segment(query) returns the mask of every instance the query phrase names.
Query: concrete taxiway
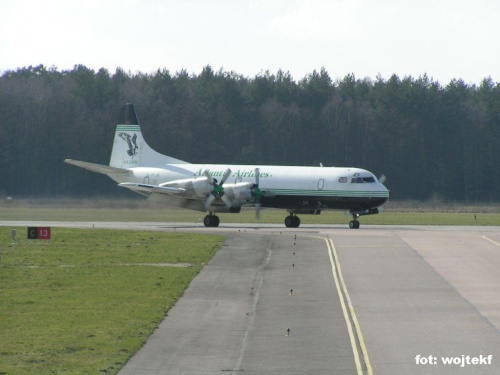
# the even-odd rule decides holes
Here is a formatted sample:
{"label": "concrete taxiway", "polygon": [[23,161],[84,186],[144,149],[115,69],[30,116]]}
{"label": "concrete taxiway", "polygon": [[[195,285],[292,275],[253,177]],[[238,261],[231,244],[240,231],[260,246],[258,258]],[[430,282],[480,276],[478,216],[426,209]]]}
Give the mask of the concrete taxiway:
{"label": "concrete taxiway", "polygon": [[[127,227],[138,229],[224,233],[227,237],[225,244],[196,278],[144,346],[121,370],[119,374],[200,374],[223,373],[273,374],[500,374],[500,229],[493,227],[432,227],[364,226],[359,230],[350,230],[343,226],[303,226],[297,229],[287,229],[280,226],[224,225],[210,229],[193,224],[127,223],[94,223],[95,227]],[[74,223],[78,227],[91,227],[91,223]]]}

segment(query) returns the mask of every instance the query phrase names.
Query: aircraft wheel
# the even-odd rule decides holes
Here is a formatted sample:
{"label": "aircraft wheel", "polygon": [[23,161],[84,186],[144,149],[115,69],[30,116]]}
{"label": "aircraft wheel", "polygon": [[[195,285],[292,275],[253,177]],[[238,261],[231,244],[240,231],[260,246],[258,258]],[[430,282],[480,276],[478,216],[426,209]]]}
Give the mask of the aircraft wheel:
{"label": "aircraft wheel", "polygon": [[289,228],[298,228],[300,225],[300,219],[298,216],[294,216],[290,215],[285,218],[285,226]]}
{"label": "aircraft wheel", "polygon": [[204,218],[203,222],[206,227],[218,227],[220,223],[220,220],[218,216],[214,215],[208,215]]}
{"label": "aircraft wheel", "polygon": [[214,216],[212,217],[213,223],[212,227],[213,226],[214,227],[218,227],[220,223],[220,218],[218,216]]}
{"label": "aircraft wheel", "polygon": [[209,215],[208,215],[204,218],[203,222],[206,228],[207,227],[212,227],[213,225],[213,216]]}
{"label": "aircraft wheel", "polygon": [[359,221],[355,220],[351,220],[353,221],[350,221],[349,226],[350,229],[359,229],[360,225]]}
{"label": "aircraft wheel", "polygon": [[298,216],[294,216],[293,219],[293,227],[298,228],[300,225],[300,218]]}

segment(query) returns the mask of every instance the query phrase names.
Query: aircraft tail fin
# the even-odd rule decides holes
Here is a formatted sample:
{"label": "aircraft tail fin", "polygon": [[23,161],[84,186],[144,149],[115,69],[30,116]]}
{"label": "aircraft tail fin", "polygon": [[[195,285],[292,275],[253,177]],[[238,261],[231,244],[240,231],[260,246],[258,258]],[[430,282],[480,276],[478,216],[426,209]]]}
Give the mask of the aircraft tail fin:
{"label": "aircraft tail fin", "polygon": [[133,105],[129,103],[122,107],[118,123],[116,129],[110,161],[110,166],[116,168],[149,167],[160,166],[166,164],[187,164],[187,162],[161,154],[152,149],[144,140],[137,116]]}

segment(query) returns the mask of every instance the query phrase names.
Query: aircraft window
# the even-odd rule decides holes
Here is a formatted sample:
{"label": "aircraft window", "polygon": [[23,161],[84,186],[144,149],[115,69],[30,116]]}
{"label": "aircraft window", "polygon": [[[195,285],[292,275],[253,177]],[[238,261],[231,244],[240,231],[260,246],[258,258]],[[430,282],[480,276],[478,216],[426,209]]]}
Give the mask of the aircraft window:
{"label": "aircraft window", "polygon": [[372,177],[353,177],[351,181],[351,183],[374,183],[375,181],[376,180]]}

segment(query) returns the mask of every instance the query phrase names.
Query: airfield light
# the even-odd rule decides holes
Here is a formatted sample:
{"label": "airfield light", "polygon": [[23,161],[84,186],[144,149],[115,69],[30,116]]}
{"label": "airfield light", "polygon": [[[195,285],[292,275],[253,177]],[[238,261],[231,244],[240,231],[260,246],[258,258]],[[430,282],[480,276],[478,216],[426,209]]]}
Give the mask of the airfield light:
{"label": "airfield light", "polygon": [[11,230],[12,238],[14,242],[13,244],[16,244],[20,242],[16,239],[17,233],[17,229],[14,228]]}

